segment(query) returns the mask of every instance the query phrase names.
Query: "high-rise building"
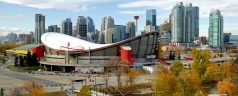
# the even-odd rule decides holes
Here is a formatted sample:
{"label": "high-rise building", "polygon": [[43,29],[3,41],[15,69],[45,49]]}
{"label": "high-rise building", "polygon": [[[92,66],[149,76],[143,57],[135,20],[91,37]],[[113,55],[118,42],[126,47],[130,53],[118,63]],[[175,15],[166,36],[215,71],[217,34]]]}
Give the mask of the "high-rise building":
{"label": "high-rise building", "polygon": [[41,42],[41,35],[45,33],[45,16],[41,14],[35,14],[35,32],[34,41],[36,44],[40,44]]}
{"label": "high-rise building", "polygon": [[135,37],[136,31],[136,27],[134,22],[128,22],[126,25],[126,38],[128,38]]}
{"label": "high-rise building", "polygon": [[209,32],[208,37],[209,35],[209,46],[215,48],[220,48],[224,47],[223,32],[223,17],[220,11],[221,10],[213,10],[210,12],[209,19]]}
{"label": "high-rise building", "polygon": [[115,25],[115,33],[113,35],[114,41],[112,42],[118,42],[123,40],[126,39],[126,26],[122,25]]}
{"label": "high-rise building", "polygon": [[169,44],[171,40],[171,36],[170,25],[168,21],[164,21],[160,26],[159,28],[160,36],[160,44],[164,45],[168,45]]}
{"label": "high-rise building", "polygon": [[203,45],[207,44],[207,37],[203,36],[202,37],[201,35],[200,40]]}
{"label": "high-rise building", "polygon": [[61,26],[61,31],[62,29],[61,33],[72,36],[72,22],[70,18],[66,18],[68,19],[63,20]]}
{"label": "high-rise building", "polygon": [[12,32],[7,35],[8,42],[12,43],[16,43],[17,39],[17,34],[16,34]]}
{"label": "high-rise building", "polygon": [[86,17],[87,21],[86,19],[87,23],[87,40],[93,42],[95,42],[95,25],[92,18],[90,17]]}
{"label": "high-rise building", "polygon": [[56,32],[60,33],[60,28],[56,25],[51,25],[49,26],[48,27],[48,32]]}
{"label": "high-rise building", "polygon": [[101,29],[99,37],[99,43],[112,43],[113,41],[113,37],[112,37],[114,33],[114,26],[115,28],[114,19],[110,16],[106,17],[105,16],[102,20],[101,27]]}
{"label": "high-rise building", "polygon": [[193,12],[195,20],[194,22],[195,26],[194,24],[195,31],[195,35],[194,36],[198,38],[199,38],[199,7],[195,6],[193,8],[194,12]]}
{"label": "high-rise building", "polygon": [[170,15],[170,20],[172,35],[172,43],[174,43],[180,45],[189,45],[189,46],[193,45],[193,40],[194,42],[195,38],[199,36],[199,8],[195,6],[196,7],[192,6],[192,4],[191,3],[185,6],[184,6],[182,2],[180,2],[174,6]]}
{"label": "high-rise building", "polygon": [[26,34],[24,39],[24,43],[29,44],[33,43],[32,42],[32,36],[30,34]]}
{"label": "high-rise building", "polygon": [[156,10],[152,9],[148,10],[146,10],[146,26],[151,25],[152,26],[156,26]]}
{"label": "high-rise building", "polygon": [[226,43],[230,41],[230,39],[231,33],[224,33],[224,43]]}
{"label": "high-rise building", "polygon": [[87,40],[87,21],[85,17],[83,16],[78,16],[76,28],[78,29],[76,29],[77,31],[77,32],[76,35],[77,33],[76,37],[86,40]]}

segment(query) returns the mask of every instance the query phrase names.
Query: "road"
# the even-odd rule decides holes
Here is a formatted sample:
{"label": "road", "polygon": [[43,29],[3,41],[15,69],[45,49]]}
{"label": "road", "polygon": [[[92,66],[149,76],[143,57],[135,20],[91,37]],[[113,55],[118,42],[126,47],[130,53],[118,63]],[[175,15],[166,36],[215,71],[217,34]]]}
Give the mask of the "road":
{"label": "road", "polygon": [[52,81],[39,78],[36,78],[31,76],[24,73],[13,72],[5,69],[5,65],[6,66],[13,63],[13,60],[10,60],[5,63],[7,64],[1,64],[0,62],[0,78],[1,76],[4,77],[8,77],[16,79],[23,81],[28,80],[34,80],[38,83],[42,84],[46,86],[57,85],[62,85],[62,83],[60,83]]}

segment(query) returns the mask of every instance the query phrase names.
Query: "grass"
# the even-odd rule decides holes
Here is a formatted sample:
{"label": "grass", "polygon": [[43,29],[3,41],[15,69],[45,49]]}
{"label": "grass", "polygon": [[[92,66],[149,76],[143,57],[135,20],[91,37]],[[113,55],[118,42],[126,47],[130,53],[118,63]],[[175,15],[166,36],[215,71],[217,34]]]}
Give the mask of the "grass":
{"label": "grass", "polygon": [[40,66],[35,66],[31,67],[25,66],[27,67],[20,67],[12,65],[8,65],[6,68],[10,69],[11,71],[20,72],[26,72],[39,71],[37,70],[42,69]]}

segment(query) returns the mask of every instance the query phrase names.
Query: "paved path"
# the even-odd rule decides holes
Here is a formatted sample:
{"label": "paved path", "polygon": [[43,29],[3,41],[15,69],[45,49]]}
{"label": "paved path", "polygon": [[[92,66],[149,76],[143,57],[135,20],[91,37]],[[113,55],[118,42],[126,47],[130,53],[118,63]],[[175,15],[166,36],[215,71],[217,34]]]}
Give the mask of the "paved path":
{"label": "paved path", "polygon": [[5,69],[5,65],[6,66],[14,62],[13,61],[13,60],[10,60],[5,63],[7,64],[0,64],[0,77],[2,76],[9,77],[25,81],[26,80],[35,80],[37,82],[46,86],[57,85],[62,85],[62,83],[60,83],[52,81],[39,78],[36,78],[26,74],[26,73],[13,72],[9,70]]}

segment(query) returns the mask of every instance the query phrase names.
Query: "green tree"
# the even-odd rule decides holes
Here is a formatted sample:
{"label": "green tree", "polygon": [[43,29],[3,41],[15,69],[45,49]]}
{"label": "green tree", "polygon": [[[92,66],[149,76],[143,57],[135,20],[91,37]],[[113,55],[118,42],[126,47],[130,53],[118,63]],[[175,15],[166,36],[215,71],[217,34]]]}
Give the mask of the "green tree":
{"label": "green tree", "polygon": [[210,51],[208,50],[199,50],[193,49],[192,52],[193,62],[192,67],[192,71],[196,72],[199,76],[201,78],[205,73],[207,67],[210,62],[209,60],[210,58]]}
{"label": "green tree", "polygon": [[185,69],[184,68],[183,64],[179,61],[175,61],[172,63],[172,67],[170,68],[172,72],[175,76],[179,76],[180,72],[181,72]]}
{"label": "green tree", "polygon": [[203,77],[202,78],[202,82],[205,83],[209,84],[214,78],[214,76],[215,76],[217,71],[214,69],[214,66],[211,66],[207,67],[206,71]]}
{"label": "green tree", "polygon": [[88,86],[84,85],[80,90],[80,92],[76,95],[79,96],[91,96],[91,91],[90,86]]}

